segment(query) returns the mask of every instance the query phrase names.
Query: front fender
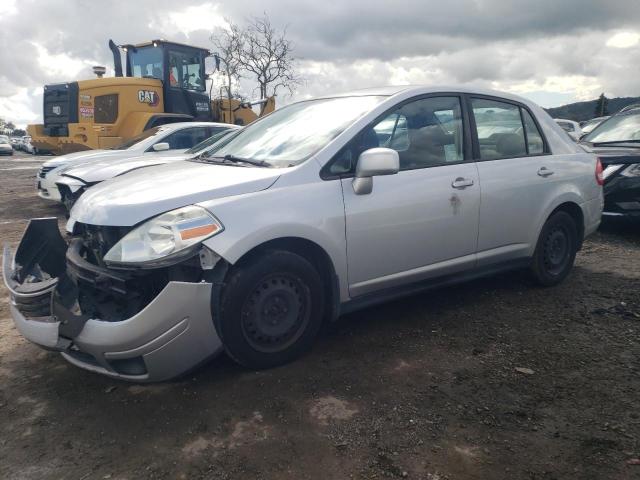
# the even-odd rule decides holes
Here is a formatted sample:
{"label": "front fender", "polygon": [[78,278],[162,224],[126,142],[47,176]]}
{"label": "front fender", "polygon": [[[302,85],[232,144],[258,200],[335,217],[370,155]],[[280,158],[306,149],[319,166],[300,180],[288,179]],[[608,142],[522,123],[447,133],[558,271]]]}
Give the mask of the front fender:
{"label": "front fender", "polygon": [[[205,241],[205,245],[231,264],[235,263],[246,254],[266,242],[283,238],[299,238],[315,243],[327,253],[340,280],[340,295],[343,300],[348,298],[346,260],[345,220],[341,186],[339,181],[322,181],[278,188],[279,181],[269,189],[253,193],[206,202],[199,204],[215,215],[225,226],[224,232]],[[286,194],[280,190],[287,189]]]}

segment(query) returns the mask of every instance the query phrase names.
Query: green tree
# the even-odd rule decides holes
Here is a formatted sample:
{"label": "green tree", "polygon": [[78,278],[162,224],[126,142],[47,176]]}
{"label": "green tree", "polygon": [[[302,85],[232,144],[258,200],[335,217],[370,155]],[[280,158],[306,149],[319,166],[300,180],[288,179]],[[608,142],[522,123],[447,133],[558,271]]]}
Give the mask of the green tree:
{"label": "green tree", "polygon": [[595,112],[595,116],[598,117],[605,116],[609,114],[608,111],[608,106],[609,100],[605,95],[603,91],[599,97],[596,104]]}

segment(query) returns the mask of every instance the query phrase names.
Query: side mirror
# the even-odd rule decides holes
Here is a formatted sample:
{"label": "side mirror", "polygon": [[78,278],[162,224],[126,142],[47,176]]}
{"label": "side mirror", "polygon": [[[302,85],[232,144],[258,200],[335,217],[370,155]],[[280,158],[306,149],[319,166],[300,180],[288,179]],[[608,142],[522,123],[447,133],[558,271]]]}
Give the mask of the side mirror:
{"label": "side mirror", "polygon": [[170,149],[170,147],[169,143],[165,142],[161,142],[154,144],[152,147],[153,150],[157,152],[158,151],[166,151]]}
{"label": "side mirror", "polygon": [[361,153],[357,161],[355,175],[352,184],[354,191],[357,195],[370,194],[373,188],[373,177],[376,176],[397,174],[399,170],[399,156],[396,150],[385,148],[371,148]]}

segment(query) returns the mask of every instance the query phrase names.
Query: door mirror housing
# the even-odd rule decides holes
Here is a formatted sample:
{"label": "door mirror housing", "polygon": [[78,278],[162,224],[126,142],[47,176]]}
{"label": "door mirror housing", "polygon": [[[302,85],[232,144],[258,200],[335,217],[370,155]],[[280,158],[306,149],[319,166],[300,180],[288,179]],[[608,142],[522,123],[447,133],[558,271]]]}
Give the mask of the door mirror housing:
{"label": "door mirror housing", "polygon": [[152,148],[154,152],[155,151],[166,151],[170,149],[170,147],[169,143],[165,142],[161,142],[154,144]]}
{"label": "door mirror housing", "polygon": [[397,174],[399,170],[399,156],[397,151],[387,148],[371,148],[361,153],[357,161],[355,175],[353,182],[353,186],[354,192],[358,195],[368,194],[372,192],[373,186],[373,177],[376,176]]}

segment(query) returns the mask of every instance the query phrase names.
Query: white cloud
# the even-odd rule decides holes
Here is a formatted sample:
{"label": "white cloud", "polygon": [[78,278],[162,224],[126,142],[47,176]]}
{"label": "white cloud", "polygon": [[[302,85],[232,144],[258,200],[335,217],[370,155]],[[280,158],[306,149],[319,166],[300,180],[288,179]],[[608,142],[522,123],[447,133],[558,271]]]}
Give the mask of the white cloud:
{"label": "white cloud", "polygon": [[94,60],[82,59],[74,58],[64,53],[52,54],[42,45],[32,42],[37,51],[37,60],[41,68],[49,75],[59,76],[66,79],[75,78],[83,69],[99,64]]}
{"label": "white cloud", "polygon": [[633,32],[619,32],[611,37],[607,40],[606,45],[610,47],[621,48],[629,48],[637,45],[640,41],[640,34]]}
{"label": "white cloud", "polygon": [[17,2],[16,0],[3,0],[0,3],[0,24],[3,20],[6,21],[11,21],[14,19],[7,18],[11,15],[15,15],[18,11],[16,6]]}
{"label": "white cloud", "polygon": [[228,24],[219,11],[219,5],[210,3],[205,3],[195,6],[190,6],[182,10],[178,11],[167,12],[161,19],[151,22],[150,27],[152,28],[157,27],[166,32],[176,31],[176,33],[181,33],[187,36],[192,33],[199,30],[210,32],[215,28],[228,28]]}

